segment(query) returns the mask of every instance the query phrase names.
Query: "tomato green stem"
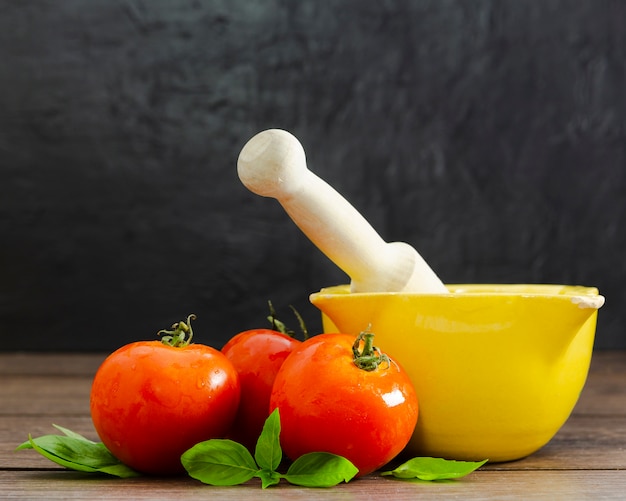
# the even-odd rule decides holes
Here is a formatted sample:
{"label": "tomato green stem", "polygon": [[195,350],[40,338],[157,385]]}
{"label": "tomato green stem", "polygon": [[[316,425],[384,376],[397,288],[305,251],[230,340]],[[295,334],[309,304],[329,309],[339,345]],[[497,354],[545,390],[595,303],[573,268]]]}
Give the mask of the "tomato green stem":
{"label": "tomato green stem", "polygon": [[[381,363],[386,363],[388,369],[391,364],[391,360],[386,354],[382,353],[378,347],[374,346],[374,334],[368,331],[364,331],[358,335],[352,347],[354,364],[360,369],[368,371],[373,371],[377,369]],[[361,347],[361,343],[363,343],[362,349]]]}
{"label": "tomato green stem", "polygon": [[267,318],[272,325],[272,329],[287,335],[294,338],[294,332],[288,329],[284,323],[277,318],[277,314],[272,302],[268,300],[268,306],[270,311],[270,315]]}
{"label": "tomato green stem", "polygon": [[301,331],[303,335],[303,339],[306,340],[309,338],[308,330],[307,330],[305,322],[303,318],[297,310],[293,305],[289,305],[298,321]]}
{"label": "tomato green stem", "polygon": [[[295,332],[292,330],[287,328],[286,324],[285,324],[277,318],[277,314],[271,301],[268,301],[269,311],[270,309],[270,314],[267,318],[272,325],[272,329],[287,335],[292,338],[296,339]],[[296,318],[298,322],[303,335],[304,340],[308,339],[308,332],[303,318],[302,317],[293,305],[289,305]]]}
{"label": "tomato green stem", "polygon": [[191,321],[196,319],[195,314],[191,314],[187,317],[187,321],[181,321],[173,324],[171,328],[173,330],[165,330],[165,329],[158,331],[157,335],[162,335],[161,342],[166,345],[174,347],[184,347],[189,345],[193,337],[193,331],[191,327]]}

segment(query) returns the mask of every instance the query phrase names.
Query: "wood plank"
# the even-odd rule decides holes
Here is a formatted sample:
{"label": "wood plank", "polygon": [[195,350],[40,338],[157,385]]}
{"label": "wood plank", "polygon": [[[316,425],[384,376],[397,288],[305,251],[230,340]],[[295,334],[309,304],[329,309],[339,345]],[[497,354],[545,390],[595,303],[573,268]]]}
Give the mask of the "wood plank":
{"label": "wood plank", "polygon": [[626,415],[626,372],[616,371],[598,371],[589,377],[573,413],[579,415]]}
{"label": "wood plank", "polygon": [[[505,463],[487,464],[484,469],[493,470],[539,470],[544,469],[561,470],[608,469],[626,469],[626,418],[618,417],[601,417],[573,416],[549,444],[534,454],[521,460]],[[0,416],[0,468],[55,468],[56,466],[35,452],[30,450],[15,452],[15,447],[27,439],[29,433],[35,436],[60,433],[51,425],[57,424],[82,434],[92,440],[99,440],[89,416],[23,416]]]}
{"label": "wood plank", "polygon": [[[0,415],[31,414],[43,415],[50,414],[84,414],[89,412],[89,397],[92,376],[36,376],[20,375],[12,376],[2,375],[1,379],[0,392]],[[574,410],[573,415],[626,415],[626,379],[621,374],[611,373],[600,373],[589,379]]]}
{"label": "wood plank", "polygon": [[[45,375],[49,374],[62,375],[83,375],[92,376],[109,353],[48,353],[26,352],[0,352],[0,375],[11,374]],[[626,350],[617,350],[615,351],[599,351],[593,353],[589,374],[604,373],[623,374],[626,378]]]}
{"label": "wood plank", "polygon": [[605,373],[618,373],[626,376],[626,350],[602,350],[593,352],[590,368],[590,374]]}
{"label": "wood plank", "polygon": [[[0,414],[50,414],[67,413],[72,414],[88,412],[88,403],[92,377],[78,376],[12,376],[2,375],[1,379],[0,392]],[[574,415],[626,415],[626,392],[623,391],[626,381],[620,374],[601,374],[589,380],[582,393],[580,399],[573,412]]]}
{"label": "wood plank", "polygon": [[513,471],[478,471],[462,479],[446,482],[424,482],[404,481],[375,476],[370,476],[328,489],[314,489],[297,487],[285,483],[263,490],[256,478],[244,486],[228,487],[207,486],[188,478],[162,479],[144,477],[126,480],[62,471],[20,471],[14,472],[0,471],[0,498],[5,499],[40,499],[55,500],[86,499],[95,500],[118,499],[153,500],[161,499],[194,500],[210,495],[212,499],[233,500],[251,499],[260,496],[268,500],[301,499],[322,498],[332,500],[346,500],[379,498],[399,501],[445,497],[468,500],[555,499],[621,499],[626,489],[626,472],[622,471]]}
{"label": "wood plank", "polygon": [[579,399],[573,411],[573,415],[606,416],[611,415],[626,416],[626,351],[598,351],[593,354],[592,360],[587,380]]}
{"label": "wood plank", "polygon": [[485,468],[491,470],[539,470],[543,469],[560,470],[611,469],[626,469],[626,417],[584,416],[575,416],[571,417],[552,440],[544,447],[529,457],[514,462],[488,464]]}
{"label": "wood plank", "polygon": [[0,377],[7,375],[52,375],[87,376],[92,377],[101,363],[106,358],[107,354],[97,353],[93,354],[33,353],[22,353],[24,352],[12,353],[0,353]]}
{"label": "wood plank", "polygon": [[14,376],[2,375],[0,387],[0,415],[89,415],[89,402],[92,378],[87,376],[19,375]]}

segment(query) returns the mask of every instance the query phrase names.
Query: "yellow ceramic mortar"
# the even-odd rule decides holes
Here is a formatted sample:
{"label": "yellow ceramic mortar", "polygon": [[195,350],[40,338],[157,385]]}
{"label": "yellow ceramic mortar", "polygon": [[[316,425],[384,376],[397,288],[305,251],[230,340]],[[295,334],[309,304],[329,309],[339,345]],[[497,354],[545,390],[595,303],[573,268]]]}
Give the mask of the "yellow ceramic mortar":
{"label": "yellow ceramic mortar", "polygon": [[356,334],[368,328],[375,334],[376,345],[404,367],[413,381],[420,403],[420,413],[416,429],[407,450],[410,454],[465,460],[509,461],[524,457],[538,450],[552,438],[570,416],[585,383],[591,358],[598,310],[605,301],[596,288],[558,285],[469,285],[448,285],[449,294],[351,293],[348,285],[325,288],[311,295],[311,302],[323,312],[324,330]]}
{"label": "yellow ceramic mortar", "polygon": [[414,454],[457,459],[504,461],[524,457],[546,444],[568,418],[585,383],[591,357],[597,312],[604,300],[594,288],[543,285],[456,285],[446,287],[415,249],[404,242],[385,242],[361,215],[334,189],[307,168],[305,151],[297,139],[285,130],[269,129],[254,136],[242,147],[237,164],[239,178],[246,187],[261,196],[275,198],[309,239],[351,278],[350,285],[327,288],[311,296],[311,300],[324,314],[325,331],[338,330],[356,335],[369,327],[375,333],[377,344],[404,367],[412,378],[420,400],[420,418],[408,451]]}

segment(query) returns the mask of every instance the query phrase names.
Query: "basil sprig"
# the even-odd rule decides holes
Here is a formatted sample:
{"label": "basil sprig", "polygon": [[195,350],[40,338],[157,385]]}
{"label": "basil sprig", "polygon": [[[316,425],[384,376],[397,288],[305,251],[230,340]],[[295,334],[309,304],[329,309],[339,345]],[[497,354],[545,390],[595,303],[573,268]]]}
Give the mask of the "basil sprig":
{"label": "basil sprig", "polygon": [[[309,487],[329,487],[352,480],[359,471],[347,458],[325,452],[315,452],[303,455],[291,463],[285,474],[277,471],[284,457],[280,445],[280,420],[278,408],[267,419],[256,446],[254,456],[241,444],[227,439],[213,439],[197,444],[183,454],[180,460],[190,476],[206,484],[225,486],[242,484],[255,477],[260,478],[263,489],[277,484],[283,479],[294,485]],[[48,435],[32,438],[18,446],[16,450],[33,449],[55,463],[72,470],[93,473],[101,473],[123,478],[135,477],[141,475],[121,462],[100,442],[94,442],[77,433],[57,425],[52,425],[64,435]],[[447,460],[429,457],[415,457],[392,470],[380,472],[381,476],[402,479],[417,479],[425,481],[457,479],[465,476],[484,465],[488,460],[476,462]]]}
{"label": "basil sprig", "polygon": [[359,470],[347,459],[334,454],[323,452],[315,452],[303,455],[291,464],[285,474],[277,471],[282,459],[282,450],[280,446],[280,421],[279,412],[276,408],[266,421],[262,432],[257,442],[254,457],[250,453],[244,446],[234,441],[223,439],[214,439],[199,443],[184,453],[181,458],[181,462],[190,476],[206,484],[223,486],[243,484],[255,477],[261,478],[262,489],[279,483],[282,478],[291,484],[308,487],[329,487],[352,480]]}
{"label": "basil sprig", "polygon": [[33,449],[43,456],[57,464],[73,470],[92,473],[97,472],[124,478],[139,476],[139,474],[121,462],[101,443],[94,442],[77,433],[57,425],[52,425],[65,435],[49,435],[33,438],[29,435],[29,439],[17,447],[16,450]]}

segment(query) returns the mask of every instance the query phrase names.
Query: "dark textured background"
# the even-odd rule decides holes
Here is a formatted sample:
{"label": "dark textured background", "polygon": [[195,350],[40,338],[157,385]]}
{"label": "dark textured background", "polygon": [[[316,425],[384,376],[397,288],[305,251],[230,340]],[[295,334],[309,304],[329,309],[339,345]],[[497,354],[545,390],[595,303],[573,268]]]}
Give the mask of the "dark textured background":
{"label": "dark textured background", "polygon": [[219,345],[240,329],[264,325],[268,298],[291,325],[290,303],[301,311],[313,332],[319,328],[318,313],[308,302],[308,293],[347,279],[299,231],[274,200],[261,198],[245,190],[236,176],[236,158],[246,140],[261,129],[279,127],[292,131],[306,147],[310,168],[345,195],[387,240],[405,240],[415,246],[445,282],[551,282],[598,286],[608,300],[600,315],[596,348],[626,348],[625,280],[626,276],[626,2],[616,1],[280,0],[257,2],[244,1],[35,0],[0,3],[0,329],[2,350],[113,350],[125,342],[152,337],[158,329],[195,312],[197,340]]}

